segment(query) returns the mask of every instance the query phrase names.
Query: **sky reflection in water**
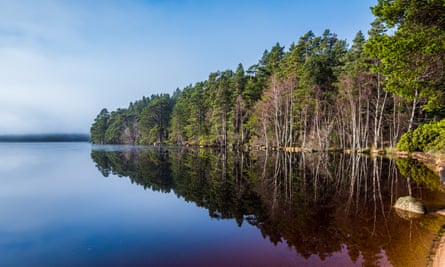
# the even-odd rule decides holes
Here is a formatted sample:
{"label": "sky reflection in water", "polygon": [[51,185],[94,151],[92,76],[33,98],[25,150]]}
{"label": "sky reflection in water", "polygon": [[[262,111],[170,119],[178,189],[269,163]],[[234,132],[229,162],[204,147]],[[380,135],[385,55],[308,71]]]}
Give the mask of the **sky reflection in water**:
{"label": "sky reflection in water", "polygon": [[[351,261],[347,245],[342,246],[322,259],[317,255],[303,256],[285,242],[270,243],[270,230],[249,224],[245,219],[240,228],[234,219],[217,219],[209,217],[209,211],[189,199],[185,201],[183,196],[171,188],[171,192],[146,190],[138,184],[139,180],[131,180],[116,172],[104,178],[91,159],[91,146],[86,143],[50,143],[18,144],[9,143],[0,145],[3,154],[0,158],[0,266],[235,266],[360,266],[364,262],[361,253]],[[129,165],[141,154],[124,147],[124,152],[107,147],[108,154],[99,154],[106,157],[130,158],[125,164]],[[389,265],[384,250],[374,264]],[[170,156],[168,160],[170,170],[178,167],[172,166],[174,158]],[[114,171],[122,166],[113,165]],[[264,219],[266,228],[269,219]],[[150,153],[140,156],[147,158]],[[143,166],[151,166],[149,161]]]}
{"label": "sky reflection in water", "polygon": [[[85,143],[71,144],[41,144],[0,144],[3,154],[0,167],[0,177],[2,185],[0,189],[0,266],[114,266],[148,264],[169,266],[182,263],[221,262],[221,257],[242,254],[243,249],[258,250],[262,256],[272,245],[263,239],[258,231],[252,227],[237,228],[235,221],[218,221],[209,218],[207,211],[183,200],[171,193],[154,192],[132,184],[128,180],[115,177],[104,178],[92,163],[90,156],[90,145]],[[294,254],[285,247],[281,253],[270,257],[290,257]]]}

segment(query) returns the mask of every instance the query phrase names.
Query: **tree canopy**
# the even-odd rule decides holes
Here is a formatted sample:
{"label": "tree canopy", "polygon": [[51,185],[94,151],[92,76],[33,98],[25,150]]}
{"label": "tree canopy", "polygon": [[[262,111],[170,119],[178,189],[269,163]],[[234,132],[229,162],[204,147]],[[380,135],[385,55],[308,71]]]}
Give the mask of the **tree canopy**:
{"label": "tree canopy", "polygon": [[208,79],[175,91],[173,95],[159,94],[136,101],[127,108],[109,112],[104,108],[97,116],[91,128],[91,139],[93,143],[144,144],[162,143],[230,147],[253,146],[271,148],[299,147],[303,149],[322,150],[333,148],[358,150],[371,147],[395,146],[402,134],[424,123],[445,118],[445,85],[443,64],[445,55],[445,3],[441,0],[380,0],[372,9],[375,18],[367,38],[362,32],[358,32],[352,43],[348,43],[329,30],[325,30],[320,36],[309,30],[287,49],[278,43],[266,50],[256,64],[246,68],[240,62],[235,70],[216,71],[209,74]]}
{"label": "tree canopy", "polygon": [[445,57],[445,4],[443,0],[379,0],[377,5],[371,9],[376,18],[374,24],[374,29],[378,28],[380,32],[372,36],[368,42],[367,48],[381,63],[378,69],[385,77],[386,89],[391,92],[413,102],[414,107],[418,103],[425,112],[437,113],[443,116],[445,109],[445,99],[444,88],[445,84],[443,64]]}

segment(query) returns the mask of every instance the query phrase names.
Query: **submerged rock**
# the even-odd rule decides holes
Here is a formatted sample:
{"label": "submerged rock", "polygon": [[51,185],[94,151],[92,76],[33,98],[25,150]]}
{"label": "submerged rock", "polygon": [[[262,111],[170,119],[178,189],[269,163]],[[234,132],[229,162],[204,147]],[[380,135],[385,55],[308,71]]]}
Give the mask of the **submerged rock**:
{"label": "submerged rock", "polygon": [[396,203],[394,205],[395,208],[415,213],[421,214],[425,214],[426,210],[423,204],[415,198],[411,196],[405,196],[397,199]]}
{"label": "submerged rock", "polygon": [[396,208],[395,211],[398,216],[403,219],[409,221],[415,219],[420,219],[423,215],[423,214],[411,212],[411,211],[404,210]]}

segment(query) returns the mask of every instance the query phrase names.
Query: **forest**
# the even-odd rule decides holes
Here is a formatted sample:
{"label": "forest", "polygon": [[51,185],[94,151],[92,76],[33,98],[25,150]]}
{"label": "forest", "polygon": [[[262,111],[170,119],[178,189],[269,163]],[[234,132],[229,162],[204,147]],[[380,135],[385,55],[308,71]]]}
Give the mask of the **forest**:
{"label": "forest", "polygon": [[441,0],[380,0],[371,10],[375,18],[367,35],[358,31],[351,45],[329,30],[325,30],[320,36],[309,30],[287,49],[278,43],[266,50],[256,64],[245,68],[241,63],[233,70],[218,71],[210,73],[207,80],[197,82],[171,94],[156,94],[130,103],[128,107],[110,111],[102,109],[91,126],[91,142],[99,144],[167,144],[197,146],[211,146],[229,148],[294,149],[324,151],[333,149],[359,151],[392,147],[407,151],[445,151],[445,83],[444,72],[445,44],[445,2]]}

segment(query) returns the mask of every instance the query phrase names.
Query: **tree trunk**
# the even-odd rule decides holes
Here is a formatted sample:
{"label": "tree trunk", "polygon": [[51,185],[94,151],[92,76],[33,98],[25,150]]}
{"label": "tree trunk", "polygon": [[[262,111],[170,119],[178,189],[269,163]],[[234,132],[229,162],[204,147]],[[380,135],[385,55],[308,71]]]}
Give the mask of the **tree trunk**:
{"label": "tree trunk", "polygon": [[408,127],[408,131],[411,131],[413,128],[414,119],[417,106],[418,89],[415,90],[415,95],[413,100],[411,114],[409,121]]}

